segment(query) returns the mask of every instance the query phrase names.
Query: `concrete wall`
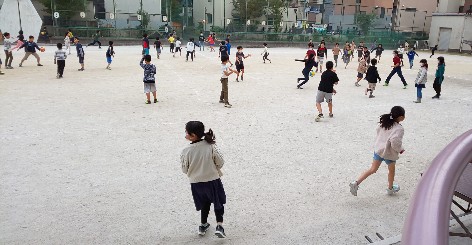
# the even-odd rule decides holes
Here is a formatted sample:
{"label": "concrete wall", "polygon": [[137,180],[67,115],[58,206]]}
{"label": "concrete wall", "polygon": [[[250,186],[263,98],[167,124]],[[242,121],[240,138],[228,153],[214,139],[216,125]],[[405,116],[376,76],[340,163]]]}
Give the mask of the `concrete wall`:
{"label": "concrete wall", "polygon": [[194,22],[196,26],[200,23],[205,19],[205,6],[207,14],[212,14],[213,18],[213,23],[209,23],[208,20],[205,24],[205,28],[207,31],[211,29],[211,26],[216,26],[223,27],[228,24],[226,24],[226,19],[230,19],[232,22],[232,16],[233,4],[231,0],[194,0],[193,7],[193,14]]}
{"label": "concrete wall", "polygon": [[[132,0],[134,1],[126,0],[115,0],[116,8],[115,20],[111,20],[109,13],[113,13],[114,9],[113,2],[112,0],[105,0],[106,19],[102,21],[103,25],[110,26],[115,26],[115,22],[117,28],[132,28],[136,27],[140,25],[140,21],[137,20],[137,13],[140,8],[140,1]],[[142,0],[143,4],[143,10],[150,14],[150,23],[148,28],[156,29],[163,24],[161,20],[162,20],[161,11],[161,0]]]}
{"label": "concrete wall", "polygon": [[463,1],[455,0],[441,0],[439,1],[438,12],[443,13],[458,13],[459,11],[459,7],[460,7],[462,3],[461,2]]}
{"label": "concrete wall", "polygon": [[[416,0],[399,0],[398,17],[396,24],[395,23],[396,28],[394,29],[401,31],[411,31],[415,32],[420,31],[429,32],[431,25],[431,19],[432,13],[438,11],[437,0],[426,0],[422,1]],[[409,12],[405,10],[408,8],[416,8],[416,12]]]}
{"label": "concrete wall", "polygon": [[[452,32],[450,41],[449,46],[449,50],[459,50],[461,45],[461,38],[463,34],[463,40],[472,40],[472,17],[461,14],[435,14],[432,19],[429,40],[430,46],[438,45],[439,39],[440,28],[452,28]],[[463,45],[463,50],[470,50],[470,45]]]}

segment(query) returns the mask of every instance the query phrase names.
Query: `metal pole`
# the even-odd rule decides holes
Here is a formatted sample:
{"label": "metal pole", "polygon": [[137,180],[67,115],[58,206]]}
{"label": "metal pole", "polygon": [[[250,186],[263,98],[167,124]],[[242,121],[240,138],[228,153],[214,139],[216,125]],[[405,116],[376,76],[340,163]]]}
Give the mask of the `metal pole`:
{"label": "metal pole", "polygon": [[245,29],[247,34],[248,29],[247,20],[248,22],[247,9],[247,0],[245,2],[245,8],[246,6],[245,11],[246,23],[245,24],[246,28]]}
{"label": "metal pole", "polygon": [[22,27],[21,14],[19,2],[19,0],[17,0],[18,12],[19,22],[20,26],[20,30],[22,30]]}
{"label": "metal pole", "polygon": [[460,53],[462,53],[463,43],[464,35],[464,31],[467,17],[467,13],[466,15],[465,13],[464,18],[462,30],[460,44],[460,50],[459,48]]}
{"label": "metal pole", "polygon": [[212,8],[212,26],[216,25],[215,24],[214,21],[215,23],[215,0],[213,0],[212,3],[213,3]]}
{"label": "metal pole", "polygon": [[224,0],[223,3],[223,23],[224,29],[226,32],[226,0]]}

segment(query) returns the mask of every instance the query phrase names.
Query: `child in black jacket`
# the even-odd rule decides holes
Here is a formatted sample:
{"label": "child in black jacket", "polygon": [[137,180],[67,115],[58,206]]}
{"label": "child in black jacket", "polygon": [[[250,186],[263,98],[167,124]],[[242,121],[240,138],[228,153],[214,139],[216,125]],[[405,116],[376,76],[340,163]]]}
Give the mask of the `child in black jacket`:
{"label": "child in black jacket", "polygon": [[377,62],[377,61],[375,58],[371,60],[371,65],[368,69],[366,75],[366,79],[368,82],[368,86],[365,91],[365,94],[366,96],[369,91],[370,93],[369,98],[374,98],[373,91],[374,91],[376,87],[377,79],[380,83],[381,79],[378,73],[378,71],[376,66]]}

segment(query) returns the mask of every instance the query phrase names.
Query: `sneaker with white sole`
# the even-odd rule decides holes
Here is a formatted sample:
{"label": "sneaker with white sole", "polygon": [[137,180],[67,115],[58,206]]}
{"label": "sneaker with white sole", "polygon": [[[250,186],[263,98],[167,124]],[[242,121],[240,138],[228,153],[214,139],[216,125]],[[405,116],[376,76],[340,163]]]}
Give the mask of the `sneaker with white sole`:
{"label": "sneaker with white sole", "polygon": [[353,196],[357,196],[357,191],[359,187],[357,183],[357,181],[354,181],[349,184],[350,188],[350,191]]}
{"label": "sneaker with white sole", "polygon": [[395,183],[392,187],[392,189],[388,189],[387,187],[387,194],[389,195],[393,195],[393,194],[398,192],[400,190],[400,186],[396,184]]}
{"label": "sneaker with white sole", "polygon": [[205,235],[209,228],[210,228],[210,224],[208,223],[204,224],[202,224],[199,226],[199,230],[198,234],[201,236]]}
{"label": "sneaker with white sole", "polygon": [[215,234],[218,238],[225,238],[226,236],[224,230],[224,229],[221,225],[217,225],[216,229]]}

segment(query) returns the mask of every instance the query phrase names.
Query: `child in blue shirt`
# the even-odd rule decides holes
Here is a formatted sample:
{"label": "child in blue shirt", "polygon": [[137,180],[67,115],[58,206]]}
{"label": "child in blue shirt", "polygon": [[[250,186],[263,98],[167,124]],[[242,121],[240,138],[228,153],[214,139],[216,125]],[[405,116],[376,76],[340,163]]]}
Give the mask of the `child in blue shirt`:
{"label": "child in blue shirt", "polygon": [[231,45],[229,41],[229,38],[227,42],[226,41],[227,52],[228,50],[228,55],[231,55],[230,51],[232,46]]}
{"label": "child in blue shirt", "polygon": [[419,56],[416,52],[414,47],[412,48],[411,48],[409,52],[407,54],[409,61],[410,65],[410,69],[412,69],[414,62],[415,55],[419,57]]}

